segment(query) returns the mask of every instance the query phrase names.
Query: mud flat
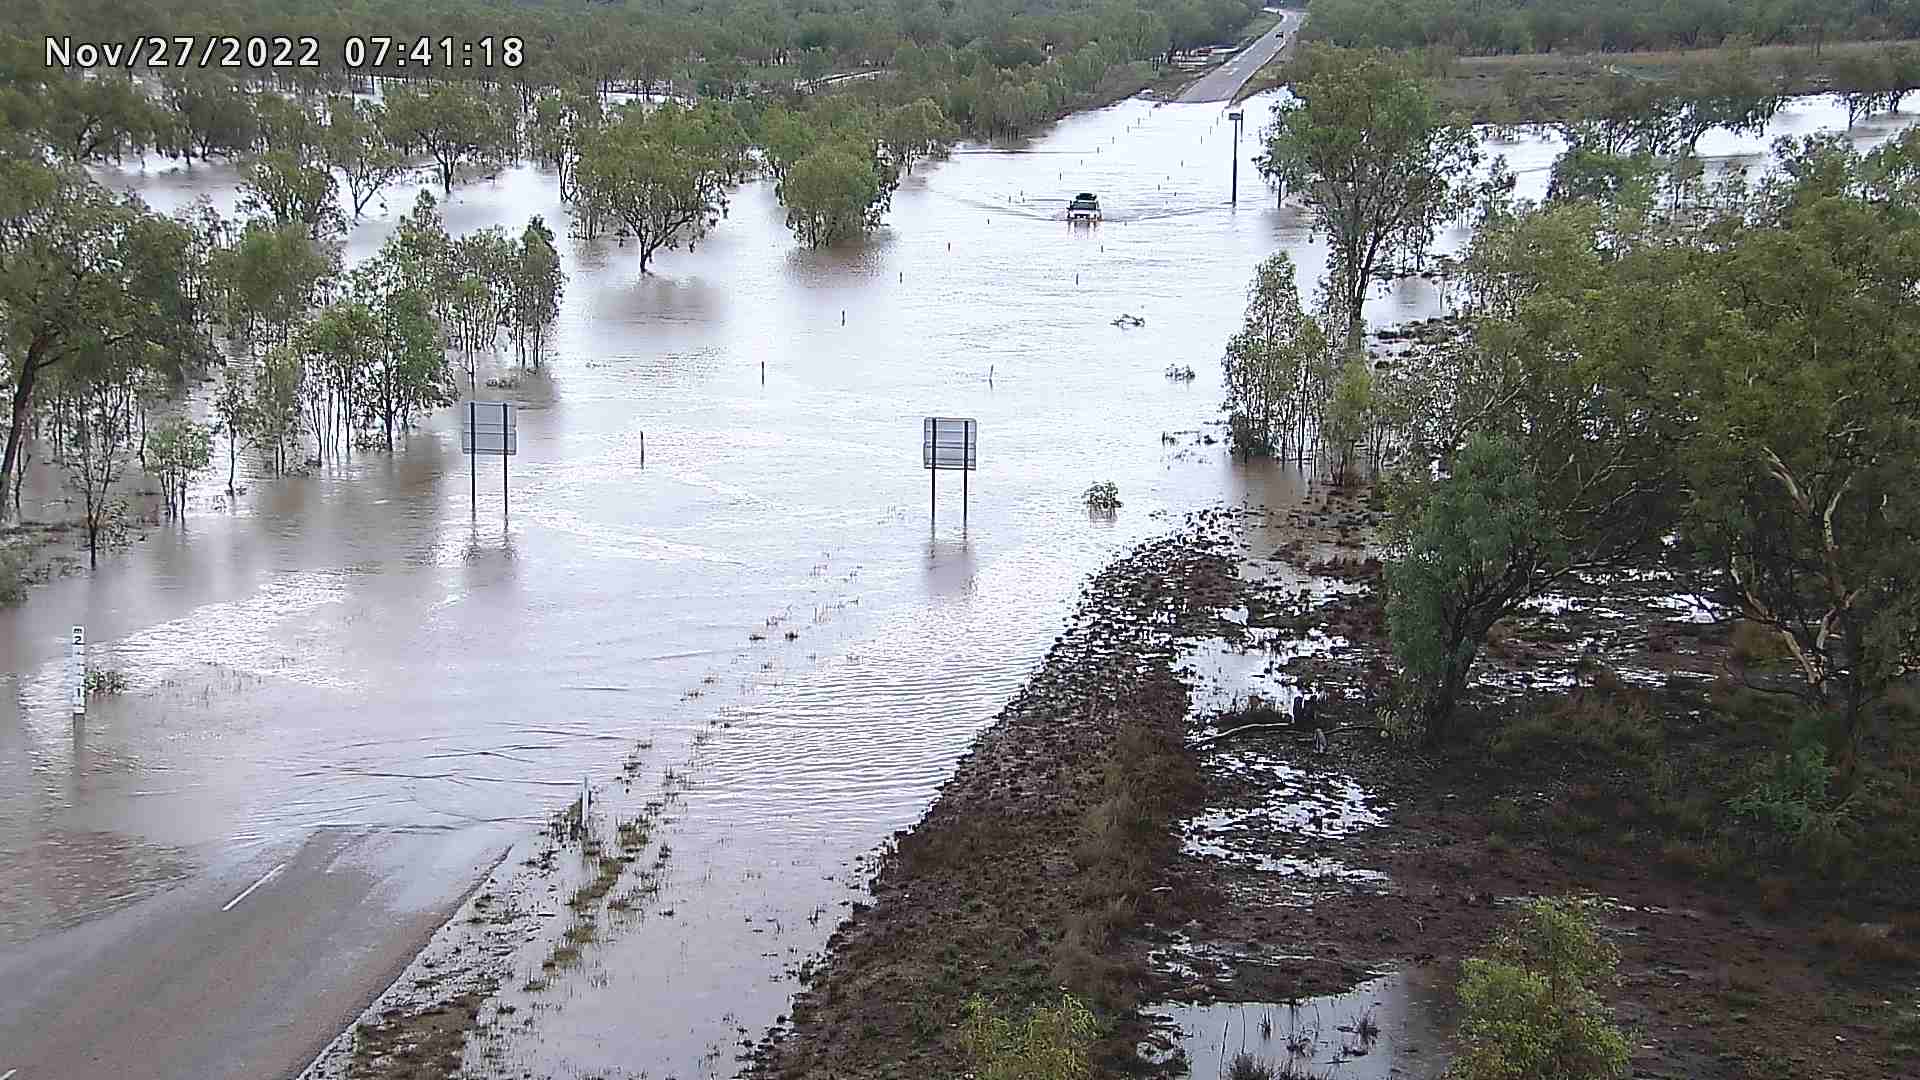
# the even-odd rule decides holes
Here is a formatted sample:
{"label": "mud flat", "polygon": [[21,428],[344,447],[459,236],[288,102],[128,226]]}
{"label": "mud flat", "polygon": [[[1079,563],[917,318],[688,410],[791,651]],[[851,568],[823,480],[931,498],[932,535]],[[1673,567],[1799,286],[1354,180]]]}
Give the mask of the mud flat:
{"label": "mud flat", "polygon": [[[1380,517],[1364,491],[1284,507],[1217,511],[1121,560],[1091,582],[1079,614],[1037,675],[979,739],[922,821],[883,853],[872,891],[806,972],[790,1018],[755,1050],[753,1075],[786,1078],[961,1075],[967,1065],[959,1031],[966,999],[977,992],[1012,1012],[1070,990],[1094,1005],[1105,1026],[1097,1057],[1101,1073],[1215,1076],[1238,1051],[1297,1074],[1348,1078],[1441,1076],[1447,1065],[1457,962],[1488,943],[1522,898],[1579,893],[1599,898],[1604,930],[1622,951],[1619,982],[1607,994],[1633,1039],[1637,1077],[1910,1077],[1920,1030],[1920,989],[1910,986],[1920,929],[1900,872],[1845,899],[1767,859],[1730,851],[1721,790],[1773,737],[1730,730],[1721,711],[1733,649],[1727,627],[1651,572],[1570,584],[1498,626],[1468,704],[1470,736],[1436,752],[1397,736],[1381,718],[1388,667],[1371,534]],[[1307,688],[1316,696],[1327,747],[1286,721],[1292,699]]]}

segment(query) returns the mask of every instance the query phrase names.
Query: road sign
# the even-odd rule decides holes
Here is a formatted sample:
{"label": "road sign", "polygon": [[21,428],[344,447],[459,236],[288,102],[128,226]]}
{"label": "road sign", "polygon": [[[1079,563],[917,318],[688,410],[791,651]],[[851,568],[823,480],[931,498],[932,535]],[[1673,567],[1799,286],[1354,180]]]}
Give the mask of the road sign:
{"label": "road sign", "polygon": [[928,469],[949,470],[977,470],[977,420],[969,418],[928,417],[923,422],[923,467]]}
{"label": "road sign", "polygon": [[517,426],[515,405],[510,402],[492,402],[470,401],[468,409],[463,411],[461,452],[470,454],[492,456],[508,456],[517,454]]}
{"label": "road sign", "polygon": [[974,418],[928,417],[923,420],[923,468],[928,469],[930,482],[930,521],[935,517],[934,504],[937,499],[937,475],[940,470],[961,470],[963,479],[963,527],[967,519],[969,498],[968,479],[971,471],[977,470],[978,439],[977,422]]}
{"label": "road sign", "polygon": [[510,402],[483,402],[470,400],[463,412],[462,451],[470,456],[471,510],[477,514],[477,457],[481,455],[500,456],[502,461],[503,524],[506,518],[508,495],[508,458],[517,453],[517,430],[515,405]]}

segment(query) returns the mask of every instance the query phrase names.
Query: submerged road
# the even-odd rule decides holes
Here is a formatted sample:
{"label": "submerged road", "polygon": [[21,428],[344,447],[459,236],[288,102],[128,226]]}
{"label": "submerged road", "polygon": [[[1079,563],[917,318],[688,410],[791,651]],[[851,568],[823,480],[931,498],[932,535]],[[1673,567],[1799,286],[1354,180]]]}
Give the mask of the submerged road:
{"label": "submerged road", "polygon": [[1230,100],[1260,70],[1270,62],[1286,47],[1305,20],[1306,12],[1289,10],[1282,13],[1279,24],[1223,64],[1188,87],[1176,100],[1182,103],[1203,103]]}
{"label": "submerged road", "polygon": [[121,1080],[150,1077],[255,1080],[293,1075],[411,961],[417,947],[463,901],[472,863],[498,857],[506,841],[496,830],[472,829],[451,834],[321,830],[296,847],[48,936],[0,960],[0,1074],[15,1080]]}

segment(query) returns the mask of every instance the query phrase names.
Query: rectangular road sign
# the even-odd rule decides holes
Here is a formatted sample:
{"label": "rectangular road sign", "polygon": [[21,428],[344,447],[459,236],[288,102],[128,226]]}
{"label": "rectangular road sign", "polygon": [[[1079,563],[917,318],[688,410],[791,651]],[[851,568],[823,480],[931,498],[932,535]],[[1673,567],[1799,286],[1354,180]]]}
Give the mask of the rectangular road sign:
{"label": "rectangular road sign", "polygon": [[517,433],[516,410],[513,403],[475,401],[464,404],[459,410],[462,418],[461,453],[491,456],[509,456],[517,454]]}
{"label": "rectangular road sign", "polygon": [[927,417],[923,423],[923,467],[928,469],[947,470],[977,470],[977,421],[971,418]]}

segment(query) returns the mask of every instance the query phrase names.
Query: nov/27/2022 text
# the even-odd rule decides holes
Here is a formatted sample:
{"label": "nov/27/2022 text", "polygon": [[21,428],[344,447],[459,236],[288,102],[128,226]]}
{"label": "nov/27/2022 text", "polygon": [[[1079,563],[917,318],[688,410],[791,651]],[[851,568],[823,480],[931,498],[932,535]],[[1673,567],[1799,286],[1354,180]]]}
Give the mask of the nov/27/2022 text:
{"label": "nov/27/2022 text", "polygon": [[466,38],[455,37],[355,35],[325,43],[313,36],[229,36],[216,35],[152,36],[116,41],[92,41],[63,36],[46,38],[45,66],[79,70],[192,68],[257,71],[302,68],[386,69],[393,68],[444,69],[521,67],[527,58],[524,40],[517,36]]}

